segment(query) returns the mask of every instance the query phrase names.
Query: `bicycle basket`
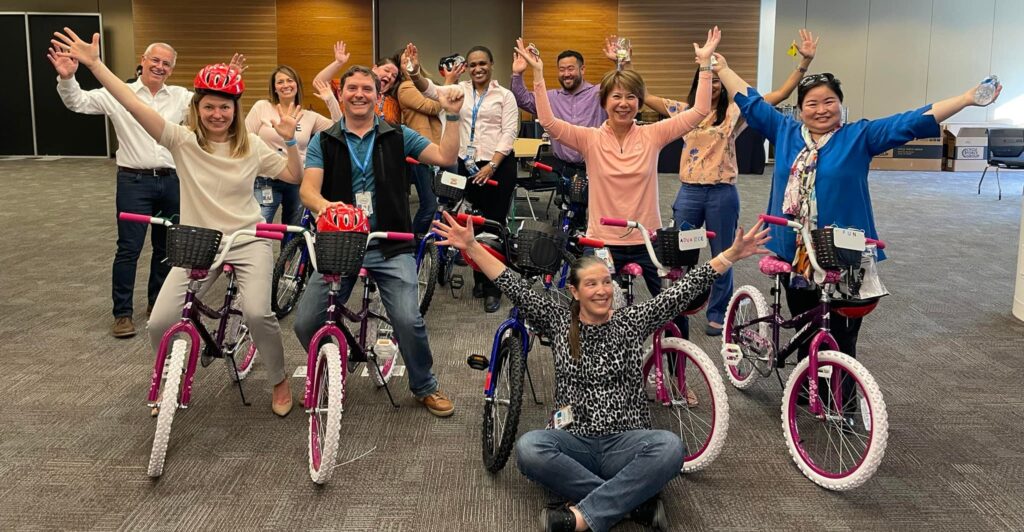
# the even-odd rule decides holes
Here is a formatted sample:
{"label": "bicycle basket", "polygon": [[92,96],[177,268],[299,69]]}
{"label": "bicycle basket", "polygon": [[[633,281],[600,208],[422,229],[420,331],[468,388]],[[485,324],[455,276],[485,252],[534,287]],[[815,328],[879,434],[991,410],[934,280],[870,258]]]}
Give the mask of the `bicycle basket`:
{"label": "bicycle basket", "polygon": [[679,229],[658,229],[656,235],[656,239],[654,243],[655,253],[661,263],[665,266],[670,268],[692,266],[696,265],[699,259],[700,249],[684,250],[679,249]]}
{"label": "bicycle basket", "polygon": [[217,254],[222,236],[221,232],[210,229],[185,225],[173,225],[167,228],[167,261],[171,266],[189,269],[207,270],[212,266]]}
{"label": "bicycle basket", "polygon": [[586,176],[576,174],[572,176],[569,185],[568,198],[571,203],[586,206],[588,202],[588,180]]}
{"label": "bicycle basket", "polygon": [[516,235],[515,257],[514,264],[528,273],[553,274],[558,270],[566,246],[567,235],[554,227],[544,223],[526,220]]}
{"label": "bicycle basket", "polygon": [[465,189],[456,187],[443,182],[444,171],[440,171],[435,173],[432,179],[432,188],[435,195],[439,198],[448,200],[451,202],[456,203],[464,198]]}
{"label": "bicycle basket", "polygon": [[834,227],[829,226],[811,231],[812,242],[818,264],[823,268],[829,270],[836,270],[848,266],[859,266],[861,262],[861,258],[862,252],[848,249],[837,248],[834,243],[834,235],[833,231]]}
{"label": "bicycle basket", "polygon": [[368,235],[360,232],[348,232],[332,231],[318,233],[314,242],[317,269],[321,274],[328,275],[354,276],[358,274],[363,261]]}

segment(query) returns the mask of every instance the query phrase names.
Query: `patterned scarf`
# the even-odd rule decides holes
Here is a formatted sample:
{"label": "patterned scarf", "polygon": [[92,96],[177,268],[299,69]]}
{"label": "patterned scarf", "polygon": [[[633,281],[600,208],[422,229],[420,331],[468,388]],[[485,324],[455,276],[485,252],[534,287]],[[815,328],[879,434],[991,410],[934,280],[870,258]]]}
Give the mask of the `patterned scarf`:
{"label": "patterned scarf", "polygon": [[[807,126],[803,125],[800,130],[805,146],[796,157],[791,167],[789,179],[783,196],[783,213],[791,216],[803,225],[816,224],[817,213],[815,191],[815,184],[819,150],[826,145],[841,125],[835,129],[823,135],[815,143]],[[813,271],[802,239],[798,239],[796,253],[793,263],[794,271],[805,278],[809,282],[812,278]]]}

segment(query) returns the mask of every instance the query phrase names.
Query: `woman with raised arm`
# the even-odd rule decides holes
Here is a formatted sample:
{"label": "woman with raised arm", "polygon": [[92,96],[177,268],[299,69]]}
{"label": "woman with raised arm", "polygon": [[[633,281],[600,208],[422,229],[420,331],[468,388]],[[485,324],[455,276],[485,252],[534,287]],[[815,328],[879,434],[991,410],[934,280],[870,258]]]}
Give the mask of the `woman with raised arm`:
{"label": "woman with raised arm", "polygon": [[[967,107],[976,105],[975,87],[962,94],[912,110],[879,119],[844,124],[841,117],[843,96],[840,81],[829,72],[805,76],[798,84],[799,121],[778,111],[733,71],[720,54],[716,54],[722,84],[737,104],[748,124],[762,132],[775,146],[776,161],[767,211],[770,215],[788,217],[810,225],[814,229],[833,225],[864,230],[867,237],[878,238],[871,203],[868,184],[869,165],[872,157],[914,139],[939,136],[939,123]],[[788,228],[771,226],[773,240],[769,248],[781,258],[794,263],[792,279],[786,286],[787,303],[793,316],[819,304],[821,291],[813,283],[806,251],[798,247],[794,233]],[[831,331],[843,353],[856,357],[856,344],[862,318],[847,318],[832,312]],[[807,356],[806,345],[797,355],[801,359]],[[878,250],[878,260],[884,260],[885,252]],[[992,102],[1002,88],[998,87]]]}
{"label": "woman with raised arm", "polygon": [[[633,70],[617,70],[606,73],[600,84],[600,100],[609,118],[598,128],[577,126],[555,118],[552,112],[544,80],[542,60],[524,47],[522,39],[518,39],[516,51],[534,70],[534,92],[539,122],[553,139],[582,154],[586,164],[589,183],[587,236],[603,240],[615,265],[619,267],[635,262],[642,267],[646,285],[653,296],[661,291],[661,281],[644,245],[642,236],[635,232],[623,234],[618,228],[600,225],[600,218],[607,217],[636,220],[652,229],[661,227],[657,170],[658,155],[664,146],[698,126],[710,111],[711,89],[711,57],[722,36],[717,26],[708,31],[706,43],[701,47],[694,43],[693,47],[701,68],[694,106],[671,119],[644,126],[636,125],[634,118],[644,103],[646,88],[643,78]],[[684,325],[685,321],[680,317],[676,324]]]}
{"label": "woman with raised arm", "polygon": [[[716,233],[728,235],[734,233],[739,221],[740,201],[736,185],[738,173],[735,139],[746,127],[737,105],[724,92],[716,74],[712,76],[711,112],[696,128],[683,136],[685,146],[681,155],[679,177],[681,184],[673,205],[673,220],[677,229],[687,225],[691,228],[703,227]],[[818,41],[809,30],[800,29],[800,45],[796,48],[802,60],[779,88],[765,95],[764,100],[774,106],[788,98],[814,58]],[[717,280],[712,289],[706,313],[708,323],[705,332],[710,336],[721,336],[726,308],[733,292],[733,278],[731,270]],[[685,103],[648,94],[644,104],[666,116],[675,116],[695,104],[700,67],[694,73],[692,88]],[[710,243],[712,255],[721,252],[729,242],[713,238]],[[688,338],[688,328],[682,328],[684,336]],[[713,64],[713,73],[720,67]]]}
{"label": "woman with raised arm", "polygon": [[[147,133],[170,151],[178,169],[181,200],[180,223],[212,229],[228,234],[243,229],[253,229],[263,218],[252,192],[256,175],[266,175],[297,184],[302,176],[295,136],[296,117],[301,109],[293,105],[278,108],[280,119],[273,127],[286,145],[286,156],[277,153],[253,134],[245,132],[238,100],[244,89],[240,69],[222,64],[206,66],[194,79],[195,90],[186,125],[172,124],[142,102],[125,84],[104,65],[99,56],[99,34],[94,34],[91,43],[83,41],[70,29],[64,27],[64,33],[55,32],[52,42],[59,56],[74,58],[87,67],[116,100],[129,111]],[[270,288],[273,263],[272,247],[269,241],[255,238],[232,247],[225,260],[235,266],[243,315],[254,342],[267,364],[267,378],[273,385],[272,411],[283,417],[292,409],[292,398],[284,367],[284,353],[279,324],[270,306]],[[173,268],[165,281],[154,306],[148,327],[153,350],[158,349],[163,332],[180,319],[181,307],[189,280],[185,269]],[[211,272],[205,287],[211,287],[219,272]]]}
{"label": "woman with raised arm", "polygon": [[547,531],[607,530],[627,515],[636,522],[668,529],[658,492],[679,473],[685,451],[677,433],[652,429],[642,369],[645,339],[679,313],[736,262],[752,255],[769,253],[762,246],[769,239],[759,223],[748,232],[737,231],[731,247],[691,272],[655,297],[637,305],[612,310],[613,281],[603,260],[586,255],[571,266],[568,285],[573,301],[568,309],[530,288],[528,283],[485,250],[475,239],[471,221],[463,227],[445,212],[443,221],[435,222],[435,230],[445,239],[438,244],[454,246],[471,259],[500,288],[532,325],[552,340],[556,387],[555,407],[571,414],[572,422],[561,429],[532,430],[520,437],[516,444],[517,461],[522,474],[571,502],[563,508],[542,511],[542,520]]}

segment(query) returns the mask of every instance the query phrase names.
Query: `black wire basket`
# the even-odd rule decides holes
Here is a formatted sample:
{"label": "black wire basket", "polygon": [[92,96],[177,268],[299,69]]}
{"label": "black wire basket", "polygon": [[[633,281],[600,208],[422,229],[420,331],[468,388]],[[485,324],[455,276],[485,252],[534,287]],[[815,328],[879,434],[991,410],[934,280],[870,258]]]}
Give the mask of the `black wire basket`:
{"label": "black wire basket", "polygon": [[516,235],[515,254],[515,265],[525,272],[544,274],[553,274],[558,270],[566,248],[567,235],[549,224],[527,220],[523,224]]}
{"label": "black wire basket", "polygon": [[697,264],[701,249],[685,250],[679,250],[679,235],[680,231],[677,229],[658,229],[656,235],[656,239],[654,243],[655,253],[661,263],[665,266],[670,268],[683,267],[691,267]]}
{"label": "black wire basket", "polygon": [[318,233],[314,242],[317,271],[324,275],[355,276],[360,271],[365,253],[368,235],[360,232],[331,231]]}
{"label": "black wire basket", "polygon": [[450,202],[456,202],[461,201],[465,193],[465,188],[462,189],[443,183],[442,178],[444,171],[439,171],[433,176],[432,183],[432,188],[435,195],[440,199],[444,200],[446,199]]}
{"label": "black wire basket", "polygon": [[191,269],[208,270],[215,260],[223,234],[216,230],[179,224],[167,227],[167,261],[170,266]]}
{"label": "black wire basket", "polygon": [[588,180],[586,176],[576,174],[572,176],[569,185],[568,198],[571,203],[586,206],[588,201]]}
{"label": "black wire basket", "polygon": [[834,243],[834,227],[829,226],[824,228],[812,230],[811,233],[816,259],[819,265],[824,269],[831,270],[835,270],[850,266],[860,266],[861,260],[862,252],[854,250],[845,249],[836,247]]}

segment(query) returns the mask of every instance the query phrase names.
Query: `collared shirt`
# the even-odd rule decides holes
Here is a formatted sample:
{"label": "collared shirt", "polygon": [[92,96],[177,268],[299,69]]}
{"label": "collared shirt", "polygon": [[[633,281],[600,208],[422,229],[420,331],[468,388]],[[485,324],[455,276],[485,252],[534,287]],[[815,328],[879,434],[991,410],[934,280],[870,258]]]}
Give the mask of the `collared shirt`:
{"label": "collared shirt", "polygon": [[[376,139],[377,127],[381,121],[380,117],[374,117],[374,128],[361,137],[347,130],[344,117],[338,122],[349,147],[351,165],[353,194],[364,192],[369,192],[375,207],[376,203],[376,192],[373,162],[367,157]],[[415,131],[404,126],[399,126],[402,132],[405,155],[418,158],[422,151],[431,144],[427,139]],[[323,170],[324,166],[323,156],[320,139],[321,132],[317,132],[311,139],[306,153],[305,168],[317,168]],[[370,216],[371,231],[376,227],[376,214]],[[364,161],[368,161],[364,169],[358,165]]]}
{"label": "collared shirt", "polygon": [[[599,87],[583,80],[578,90],[574,93],[570,93],[563,88],[547,90],[549,102],[555,117],[571,124],[586,127],[599,127],[608,118],[605,110],[600,104],[600,92]],[[519,107],[532,114],[537,115],[535,98],[532,92],[528,91],[521,75],[513,74],[511,80],[511,90]],[[584,161],[582,154],[566,146],[560,142],[552,140],[552,148],[556,157],[563,161],[574,163],[580,163]]]}
{"label": "collared shirt", "polygon": [[473,144],[476,150],[475,157],[476,161],[490,161],[496,151],[507,156],[511,152],[519,130],[519,115],[514,96],[509,90],[500,86],[496,80],[492,80],[481,102],[471,81],[464,81],[456,85],[437,87],[428,78],[428,88],[422,92],[426,97],[437,100],[437,90],[462,90],[464,98],[460,112],[460,146],[459,157],[464,159],[470,139],[473,122],[473,109],[476,104],[480,104],[477,116],[473,138]]}
{"label": "collared shirt", "polygon": [[[83,91],[74,76],[66,81],[58,76],[57,91],[65,106],[72,111],[84,114],[108,116],[113,124],[119,145],[116,155],[117,165],[137,169],[174,168],[175,164],[170,152],[149,135],[135,119],[105,88]],[[193,93],[182,87],[163,85],[154,96],[141,80],[126,84],[138,97],[171,124],[180,124],[186,119]]]}

